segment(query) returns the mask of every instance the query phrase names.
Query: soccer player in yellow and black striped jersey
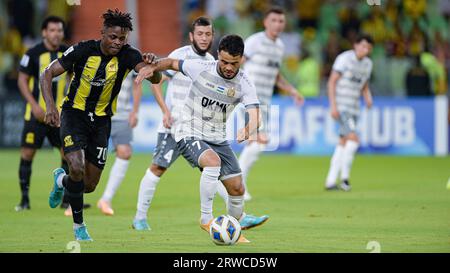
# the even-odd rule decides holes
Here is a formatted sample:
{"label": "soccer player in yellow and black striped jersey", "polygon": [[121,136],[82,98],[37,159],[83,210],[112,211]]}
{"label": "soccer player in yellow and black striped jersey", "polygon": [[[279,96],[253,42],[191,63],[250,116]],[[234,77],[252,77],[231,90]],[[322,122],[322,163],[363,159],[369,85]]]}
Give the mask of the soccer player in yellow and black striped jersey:
{"label": "soccer player in yellow and black striped jersey", "polygon": [[[54,16],[49,16],[43,22],[41,26],[43,41],[28,50],[21,59],[19,71],[18,84],[19,90],[27,102],[24,120],[24,125],[21,140],[21,157],[19,169],[19,178],[22,195],[20,204],[15,207],[16,211],[21,211],[26,209],[30,209],[29,191],[32,162],[37,149],[41,148],[46,136],[52,146],[61,149],[61,144],[59,133],[59,128],[52,127],[44,123],[44,116],[46,108],[42,93],[39,86],[39,76],[50,63],[63,55],[67,48],[62,42],[64,35],[64,22],[61,18]],[[51,86],[52,96],[58,105],[62,102],[67,84],[67,75],[63,74],[53,80]],[[62,167],[68,171],[67,163],[64,160],[62,154]]]}
{"label": "soccer player in yellow and black striped jersey", "polygon": [[[54,181],[54,186],[49,198],[49,205],[54,209],[61,201],[63,192],[69,195],[69,201],[73,215],[75,239],[82,241],[91,241],[83,220],[83,193],[89,193],[94,191],[99,181],[107,156],[108,139],[110,135],[111,125],[111,117],[115,111],[117,100],[117,96],[121,88],[122,82],[131,70],[138,72],[146,65],[140,52],[126,43],[128,34],[132,29],[131,17],[129,13],[123,13],[116,9],[115,11],[109,10],[102,16],[104,20],[101,40],[93,40],[82,42],[69,48],[62,57],[50,64],[45,70],[40,80],[47,108],[45,122],[52,126],[61,127],[60,131],[65,157],[69,164],[70,174],[66,175],[63,169],[59,168],[53,171]],[[51,80],[68,70],[73,70],[74,74],[70,86],[68,94],[64,99],[60,118],[57,108],[51,94]],[[159,83],[162,74],[156,74],[148,80],[154,83]]]}

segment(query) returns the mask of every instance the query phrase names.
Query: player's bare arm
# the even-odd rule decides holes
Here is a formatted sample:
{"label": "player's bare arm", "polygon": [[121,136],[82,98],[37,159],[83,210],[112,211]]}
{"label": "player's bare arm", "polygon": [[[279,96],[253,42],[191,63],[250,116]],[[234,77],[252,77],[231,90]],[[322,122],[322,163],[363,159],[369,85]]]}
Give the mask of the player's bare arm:
{"label": "player's bare arm", "polygon": [[289,95],[293,97],[294,100],[297,105],[302,105],[304,102],[304,98],[302,94],[292,85],[279,73],[278,73],[276,81],[276,86],[281,89],[287,92],[288,92]]}
{"label": "player's bare arm", "polygon": [[373,104],[373,101],[370,89],[367,81],[362,90],[362,94],[364,98],[367,108],[371,108]]}
{"label": "player's bare arm", "polygon": [[155,98],[157,102],[163,113],[163,126],[166,128],[170,128],[173,122],[173,120],[170,111],[165,103],[162,89],[162,85],[168,78],[167,76],[163,75],[161,80],[160,83],[156,84],[152,84],[151,88]]}
{"label": "player's bare arm", "polygon": [[133,128],[137,126],[138,120],[138,115],[142,94],[142,85],[138,85],[133,82],[132,92],[133,100],[133,107],[128,120],[130,127]]}
{"label": "player's bare arm", "polygon": [[52,91],[52,79],[60,75],[66,71],[59,62],[58,60],[55,60],[46,68],[40,77],[40,84],[45,103],[46,103],[46,111],[44,119],[45,123],[53,127],[60,127],[60,117],[53,98]]}
{"label": "player's bare arm", "polygon": [[341,76],[340,72],[332,71],[330,77],[328,81],[328,92],[331,115],[334,119],[338,119],[339,117],[339,113],[337,109],[336,98],[336,85],[338,80]]}
{"label": "player's bare arm", "polygon": [[[158,73],[153,73],[147,77],[144,77],[153,84],[159,83],[161,79],[161,73],[157,72]],[[144,67],[149,66],[151,66],[144,61],[142,62],[137,64],[135,68],[135,70],[138,74]],[[137,84],[141,84],[142,83],[142,79],[139,83],[136,81]]]}
{"label": "player's bare arm", "polygon": [[179,65],[179,60],[175,59],[167,58],[162,58],[164,59],[159,59],[155,62],[151,64],[144,64],[144,66],[140,70],[137,77],[135,81],[138,84],[142,83],[143,80],[147,78],[151,78],[155,72],[157,72],[167,70],[173,70],[178,71],[180,70]]}
{"label": "player's bare arm", "polygon": [[260,118],[259,107],[253,107],[246,110],[249,117],[249,121],[247,125],[239,131],[237,135],[237,139],[238,143],[240,143],[246,140],[256,140],[257,138],[257,130],[260,126],[261,122]]}
{"label": "player's bare arm", "polygon": [[45,112],[35,99],[33,96],[29,87],[29,83],[30,77],[27,73],[19,72],[18,79],[18,86],[21,93],[21,94],[30,105],[33,116],[39,121],[42,122],[44,121]]}

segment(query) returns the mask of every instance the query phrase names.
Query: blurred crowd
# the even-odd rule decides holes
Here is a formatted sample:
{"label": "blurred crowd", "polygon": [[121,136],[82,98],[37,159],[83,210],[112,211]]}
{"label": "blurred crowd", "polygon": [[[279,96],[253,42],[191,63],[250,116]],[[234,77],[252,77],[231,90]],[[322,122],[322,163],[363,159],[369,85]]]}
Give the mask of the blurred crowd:
{"label": "blurred crowd", "polygon": [[71,12],[71,6],[67,5],[66,1],[56,0],[0,0],[0,97],[8,95],[19,95],[17,84],[18,69],[21,57],[26,51],[26,50],[42,40],[41,35],[41,24],[45,17],[49,15],[55,15],[64,19],[68,24],[65,32],[66,40],[70,40],[71,30],[70,24]]}
{"label": "blurred crowd", "polygon": [[264,11],[273,4],[283,7],[287,13],[287,26],[281,38],[284,42],[286,49],[284,62],[282,70],[289,81],[296,85],[307,96],[325,95],[327,79],[336,56],[341,52],[352,48],[352,44],[357,34],[361,32],[370,34],[376,40],[372,56],[374,63],[374,69],[371,80],[371,88],[375,95],[395,96],[444,94],[448,92],[448,75],[450,68],[450,0],[381,0],[381,5],[377,6],[376,1],[354,0],[343,1],[307,0],[281,0],[277,1],[255,0],[187,0],[184,6],[187,22],[200,15],[207,14],[214,19],[217,40],[225,33],[235,33],[245,37],[263,29],[262,22]]}
{"label": "blurred crowd", "polygon": [[[196,17],[207,14],[214,19],[216,33],[213,54],[221,36],[230,33],[238,34],[245,38],[263,29],[262,21],[264,12],[272,4],[284,7],[287,13],[287,23],[285,31],[281,37],[285,45],[285,56],[282,69],[284,76],[308,97],[326,95],[326,82],[336,56],[341,52],[352,48],[352,43],[358,33],[364,32],[373,36],[375,44],[371,58],[375,64],[371,80],[371,88],[374,95],[395,96],[422,96],[438,94],[447,94],[449,89],[450,53],[450,0],[381,0],[381,5],[377,6],[375,0],[342,0],[280,0],[276,1],[264,0],[179,0],[181,4],[181,20],[186,40],[190,22]],[[0,0],[0,96],[17,91],[16,85],[18,64],[23,53],[40,39],[40,22],[49,14],[60,16],[67,21],[66,39],[70,40],[72,8],[60,0]]]}

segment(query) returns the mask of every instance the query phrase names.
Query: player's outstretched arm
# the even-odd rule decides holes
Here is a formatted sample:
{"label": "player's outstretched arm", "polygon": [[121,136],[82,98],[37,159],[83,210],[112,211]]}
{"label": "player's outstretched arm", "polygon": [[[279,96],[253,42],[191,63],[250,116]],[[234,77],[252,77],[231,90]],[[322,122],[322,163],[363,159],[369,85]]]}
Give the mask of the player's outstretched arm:
{"label": "player's outstretched arm", "polygon": [[138,75],[135,81],[139,85],[144,79],[152,77],[155,72],[158,72],[166,70],[173,70],[178,71],[180,70],[179,65],[179,60],[168,58],[162,58],[164,59],[159,59],[155,62],[151,64],[145,64],[144,62],[144,66],[140,68],[139,72],[138,70]]}
{"label": "player's outstretched arm", "polygon": [[237,138],[237,142],[240,143],[246,140],[257,140],[257,132],[259,127],[261,123],[259,111],[259,107],[257,105],[256,107],[252,107],[247,109],[247,113],[249,117],[249,120],[245,127],[241,129],[238,133]]}
{"label": "player's outstretched arm", "polygon": [[60,127],[60,118],[59,113],[55,105],[55,102],[52,93],[52,79],[60,75],[66,71],[62,66],[58,60],[54,60],[43,72],[40,77],[40,84],[44,100],[46,104],[46,111],[44,119],[44,122],[49,125],[55,127]]}
{"label": "player's outstretched arm", "polygon": [[292,85],[279,73],[278,73],[276,81],[276,86],[282,90],[286,91],[289,95],[293,97],[294,100],[297,105],[302,105],[304,102],[304,98],[302,94]]}
{"label": "player's outstretched arm", "polygon": [[373,101],[370,89],[369,88],[368,82],[367,81],[362,90],[362,92],[363,95],[367,108],[371,109],[370,108],[372,107],[373,103]]}
{"label": "player's outstretched arm", "polygon": [[330,107],[331,115],[334,119],[338,119],[339,117],[339,113],[337,109],[336,98],[336,88],[337,80],[341,77],[340,73],[336,71],[332,71],[327,85],[328,89],[329,103]]}

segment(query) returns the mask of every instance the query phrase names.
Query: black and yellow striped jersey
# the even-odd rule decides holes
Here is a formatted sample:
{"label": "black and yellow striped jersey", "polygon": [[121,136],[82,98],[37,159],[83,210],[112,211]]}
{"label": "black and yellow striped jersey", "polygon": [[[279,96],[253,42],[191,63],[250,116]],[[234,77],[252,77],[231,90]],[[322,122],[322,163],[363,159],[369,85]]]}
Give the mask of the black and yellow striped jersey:
{"label": "black and yellow striped jersey", "polygon": [[[67,46],[61,45],[57,51],[49,51],[45,46],[43,42],[41,42],[28,50],[22,58],[20,62],[19,72],[20,71],[30,76],[29,85],[30,91],[32,92],[33,96],[45,112],[46,107],[41,90],[40,91],[39,77],[46,67],[54,60],[60,58],[67,49]],[[66,72],[58,77],[54,78],[52,82],[52,94],[57,106],[60,107],[62,103],[65,93],[65,89],[68,82]],[[31,117],[31,105],[27,103],[24,119],[28,121]]]}
{"label": "black and yellow striped jersey", "polygon": [[68,49],[59,60],[60,63],[65,70],[73,70],[74,74],[70,86],[69,91],[63,102],[63,109],[72,108],[93,113],[98,116],[111,116],[115,113],[117,105],[117,96],[121,88],[122,82],[130,71],[135,68],[138,63],[142,62],[142,55],[138,50],[128,45],[124,46],[117,55],[111,56],[107,56],[102,53],[100,47],[100,40],[84,41]]}

